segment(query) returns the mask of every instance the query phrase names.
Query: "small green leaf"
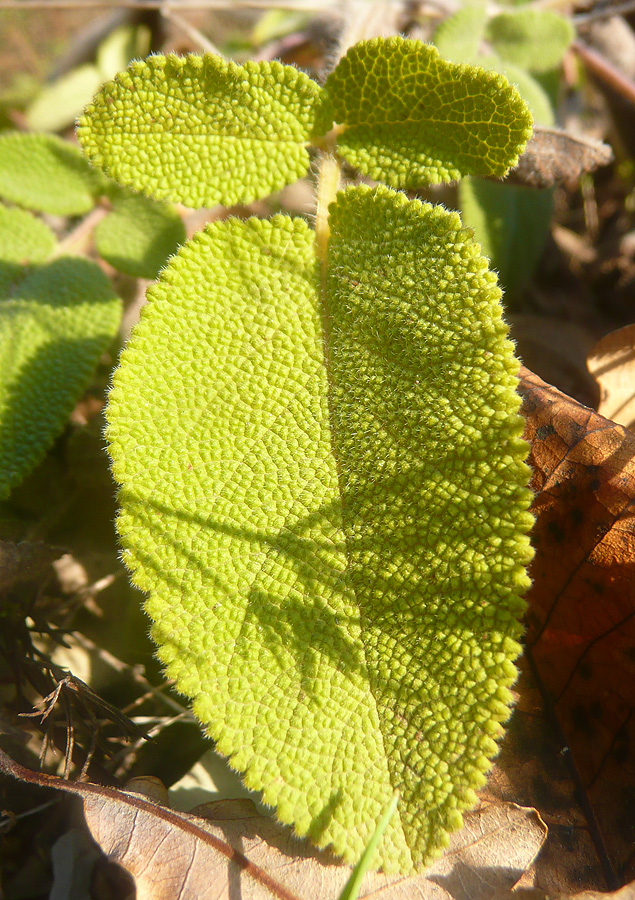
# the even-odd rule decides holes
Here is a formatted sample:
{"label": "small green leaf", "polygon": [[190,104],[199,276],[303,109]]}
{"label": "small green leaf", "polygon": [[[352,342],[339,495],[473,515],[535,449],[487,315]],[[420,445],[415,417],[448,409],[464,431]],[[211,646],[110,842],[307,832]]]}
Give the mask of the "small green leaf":
{"label": "small green leaf", "polygon": [[0,135],[0,197],[36,211],[62,215],[80,215],[89,211],[95,204],[95,198],[102,190],[103,178],[91,169],[78,148],[53,135],[11,132]]}
{"label": "small green leaf", "polygon": [[267,195],[305,175],[310,162],[306,146],[317,126],[320,133],[329,127],[319,86],[300,70],[274,62],[247,62],[242,66],[213,55],[178,57],[171,54],[133,63],[128,70],[103,87],[78,123],[78,136],[90,160],[124,184],[144,192],[196,207],[249,202]]}
{"label": "small green leaf", "polygon": [[126,192],[114,200],[112,212],[100,222],[95,232],[96,247],[100,255],[115,268],[134,277],[154,279],[167,260],[185,239],[186,235],[183,223],[177,212],[170,204],[153,200],[142,195],[133,195]]}
{"label": "small green leaf", "polygon": [[490,259],[492,267],[498,272],[501,284],[510,297],[514,295],[531,279],[542,253],[548,236],[553,207],[553,190],[537,190],[509,184],[484,181],[479,179],[464,179],[459,186],[459,200],[464,224],[474,229],[474,236],[481,246],[484,255]]}
{"label": "small green leaf", "polygon": [[109,281],[96,264],[82,258],[61,258],[33,270],[16,286],[10,297],[0,302],[0,498],[4,499],[41,459],[61,430],[102,354],[116,334],[121,315],[121,305]]}
{"label": "small green leaf", "polygon": [[501,13],[490,20],[485,33],[498,54],[502,59],[531,72],[544,73],[560,64],[565,53],[575,36],[575,30],[570,20],[552,11],[525,8],[516,11]]}
{"label": "small green leaf", "polygon": [[50,256],[56,243],[55,235],[47,225],[25,210],[13,208],[0,204],[0,302],[16,279],[19,278],[29,264],[43,262]]}
{"label": "small green leaf", "polygon": [[484,35],[487,18],[485,6],[481,3],[472,3],[461,8],[454,14],[445,19],[434,31],[434,43],[444,59],[456,62],[465,62],[474,63],[479,55],[480,45]]}
{"label": "small green leaf", "polygon": [[[132,59],[145,56],[149,50],[151,37],[149,29],[145,26],[128,26],[117,27],[101,42],[97,53],[96,64],[102,81],[114,78],[116,74],[127,66]],[[89,101],[91,97],[87,97],[85,102]]]}
{"label": "small green leaf", "polygon": [[44,86],[26,110],[26,120],[29,128],[33,131],[53,132],[58,131],[72,124],[99,87],[103,80],[95,65],[87,64],[73,69],[53,82]]}
{"label": "small green leaf", "polygon": [[532,121],[529,111],[517,91],[500,75],[472,66],[455,64],[441,59],[435,46],[397,37],[362,41],[351,48],[328,78],[325,87],[332,101],[335,121],[345,127],[338,138],[338,150],[345,159],[366,175],[395,187],[412,188],[428,183],[452,180],[471,174],[503,176],[515,163],[531,133]]}
{"label": "small green leaf", "polygon": [[340,195],[332,210],[325,306],[320,304],[313,235],[303,220],[284,218],[213,223],[179,250],[154,287],[115,377],[108,409],[108,436],[121,507],[118,528],[135,582],[145,592],[161,659],[222,753],[285,822],[351,861],[358,860],[396,788],[401,794],[400,808],[387,829],[376,861],[388,870],[416,868],[440,852],[482,783],[510,704],[527,577],[530,492],[516,385],[517,364],[501,317],[500,290],[458,216],[387,190],[357,188]]}

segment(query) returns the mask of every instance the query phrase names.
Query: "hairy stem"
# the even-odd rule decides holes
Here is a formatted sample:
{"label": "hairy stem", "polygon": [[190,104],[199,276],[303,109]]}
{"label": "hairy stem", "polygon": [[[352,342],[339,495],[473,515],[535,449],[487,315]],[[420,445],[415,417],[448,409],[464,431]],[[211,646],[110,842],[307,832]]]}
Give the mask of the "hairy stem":
{"label": "hairy stem", "polygon": [[336,195],[340,185],[340,163],[333,149],[326,149],[321,152],[319,163],[317,187],[316,218],[315,223],[317,255],[320,262],[323,285],[326,274],[327,250],[330,231],[328,216],[328,206],[336,199]]}

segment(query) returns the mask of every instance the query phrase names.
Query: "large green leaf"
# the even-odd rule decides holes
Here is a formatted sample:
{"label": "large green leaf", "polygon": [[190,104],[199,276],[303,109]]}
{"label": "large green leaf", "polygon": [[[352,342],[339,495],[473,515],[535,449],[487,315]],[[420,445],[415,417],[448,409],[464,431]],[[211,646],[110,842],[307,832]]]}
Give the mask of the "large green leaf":
{"label": "large green leaf", "polygon": [[214,223],[181,248],[149,292],[149,301],[116,373],[107,415],[114,476],[121,486],[118,528],[136,584],[149,593],[147,604],[161,658],[222,752],[287,823],[350,860],[357,860],[396,788],[402,800],[381,844],[381,865],[408,870],[439,853],[484,779],[510,700],[528,558],[528,477],[515,377],[518,367],[500,315],[500,291],[457,215],[381,188],[356,188],[342,194],[333,208],[326,297],[320,300],[312,233],[303,220],[284,218]]}
{"label": "large green leaf", "polygon": [[115,336],[121,316],[120,302],[109,281],[96,264],[82,258],[61,258],[36,268],[16,283],[10,296],[0,300],[0,499],[4,499],[41,459],[61,430],[102,354]]}
{"label": "large green leaf", "polygon": [[502,76],[473,66],[456,64],[442,59],[436,47],[416,41],[394,38],[377,38],[354,45],[342,59],[326,81],[325,88],[332,101],[334,118],[343,128],[337,143],[338,150],[345,159],[366,175],[395,187],[412,188],[428,183],[454,180],[466,175],[503,175],[515,164],[532,130],[531,114],[516,89]]}
{"label": "large green leaf", "polygon": [[300,70],[274,62],[247,62],[242,66],[213,55],[178,57],[172,54],[132,63],[128,70],[104,86],[79,121],[78,136],[90,160],[122,183],[158,197],[170,199],[195,207],[250,202],[299,179],[306,173],[310,162],[306,146],[316,127],[319,133],[330,126],[319,86]]}
{"label": "large green leaf", "polygon": [[104,180],[98,173],[92,170],[78,148],[53,135],[11,132],[0,135],[0,197],[36,211],[62,215],[80,215],[89,211],[95,204],[95,198],[103,189]]}

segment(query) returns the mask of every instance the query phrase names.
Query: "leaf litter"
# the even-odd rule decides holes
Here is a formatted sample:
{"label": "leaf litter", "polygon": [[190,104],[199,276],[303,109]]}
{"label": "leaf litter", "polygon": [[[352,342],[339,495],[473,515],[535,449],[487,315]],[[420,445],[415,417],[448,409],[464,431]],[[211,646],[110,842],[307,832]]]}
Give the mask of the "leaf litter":
{"label": "leaf litter", "polygon": [[[68,782],[55,776],[34,773],[15,763],[0,750],[0,768],[20,779],[78,795],[83,802],[85,819],[93,837],[108,858],[125,868],[135,879],[137,900],[228,900],[239,891],[244,900],[262,900],[273,897],[288,900],[318,897],[322,900],[336,900],[351,871],[329,853],[315,849],[270,817],[261,815],[250,800],[221,801],[204,806],[205,819],[175,812],[143,796],[97,785]],[[422,875],[406,877],[367,873],[359,898],[380,896],[386,900],[452,900],[488,900],[498,891],[511,889],[536,858],[547,831],[537,811],[510,803],[485,803],[465,817],[465,827],[452,836],[449,850]],[[150,785],[156,798],[156,784]]]}

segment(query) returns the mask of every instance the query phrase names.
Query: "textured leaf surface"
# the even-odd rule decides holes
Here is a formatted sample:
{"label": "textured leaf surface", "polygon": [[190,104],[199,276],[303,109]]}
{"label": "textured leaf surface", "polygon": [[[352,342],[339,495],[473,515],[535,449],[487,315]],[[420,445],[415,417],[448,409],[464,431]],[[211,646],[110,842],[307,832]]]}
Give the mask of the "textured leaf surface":
{"label": "textured leaf surface", "polygon": [[19,276],[23,266],[33,263],[44,262],[50,255],[56,243],[55,235],[47,225],[25,210],[13,208],[0,204],[0,301],[6,293],[14,279]]}
{"label": "textured leaf surface", "polygon": [[570,20],[550,10],[522,9],[514,12],[504,12],[492,18],[487,24],[486,35],[501,58],[521,68],[537,73],[546,72],[559,65],[567,49],[575,37],[575,30]]}
{"label": "textured leaf surface", "polygon": [[[401,805],[382,842],[382,864],[407,870],[440,852],[484,778],[508,707],[527,578],[523,566],[530,557],[526,451],[514,388],[517,365],[500,316],[499,289],[457,216],[384,190],[351,189],[334,206],[327,310],[320,311],[312,234],[302,220],[228,221],[209,226],[178,252],[155,286],[115,379],[108,410],[108,432],[122,511],[117,525],[138,587],[151,593],[147,603],[161,658],[224,754],[286,822],[352,861],[359,857],[395,787],[401,792]],[[329,339],[325,365],[322,311]]]}
{"label": "textured leaf surface", "polygon": [[[305,175],[310,161],[306,147],[324,107],[319,86],[300,70],[274,62],[247,62],[242,66],[213,55],[179,57],[171,54],[133,63],[128,70],[104,86],[78,123],[78,137],[91,161],[124,184],[153,195],[196,207],[249,202],[267,195]],[[327,130],[330,122],[324,121],[317,130]]]}
{"label": "textured leaf surface", "polygon": [[535,124],[549,126],[554,123],[554,114],[552,104],[546,91],[536,78],[524,69],[509,62],[502,60],[495,54],[483,57],[479,57],[476,63],[489,71],[496,72],[505,77],[516,88],[531,112]]}
{"label": "textured leaf surface", "polygon": [[328,78],[325,87],[333,101],[334,119],[345,128],[338,138],[338,150],[346,160],[367,175],[395,187],[412,188],[428,183],[453,180],[471,174],[502,176],[514,165],[531,133],[532,117],[517,91],[501,76],[476,67],[456,64],[442,60],[435,46],[393,36],[361,42],[351,48]]}
{"label": "textured leaf surface", "polygon": [[103,352],[115,335],[121,314],[120,303],[108,280],[94,263],[80,258],[61,258],[35,269],[15,285],[10,296],[0,302],[0,498],[4,498],[39,461],[60,431]]}
{"label": "textured leaf surface", "polygon": [[54,135],[34,134],[12,132],[0,135],[0,197],[36,211],[62,215],[80,215],[92,209],[103,182],[102,178],[92,170],[78,149]]}
{"label": "textured leaf surface", "polygon": [[185,228],[179,215],[171,205],[140,195],[126,194],[115,199],[112,212],[100,222],[95,232],[96,247],[100,255],[115,268],[132,276],[154,279],[167,260],[185,239]]}
{"label": "textured leaf surface", "polygon": [[465,6],[439,25],[434,34],[434,42],[443,57],[457,63],[469,63],[500,74],[516,87],[529,108],[536,123],[547,125],[553,124],[554,118],[551,102],[541,84],[524,69],[508,60],[504,60],[494,52],[482,52],[481,41],[485,26],[485,9],[478,4]]}

